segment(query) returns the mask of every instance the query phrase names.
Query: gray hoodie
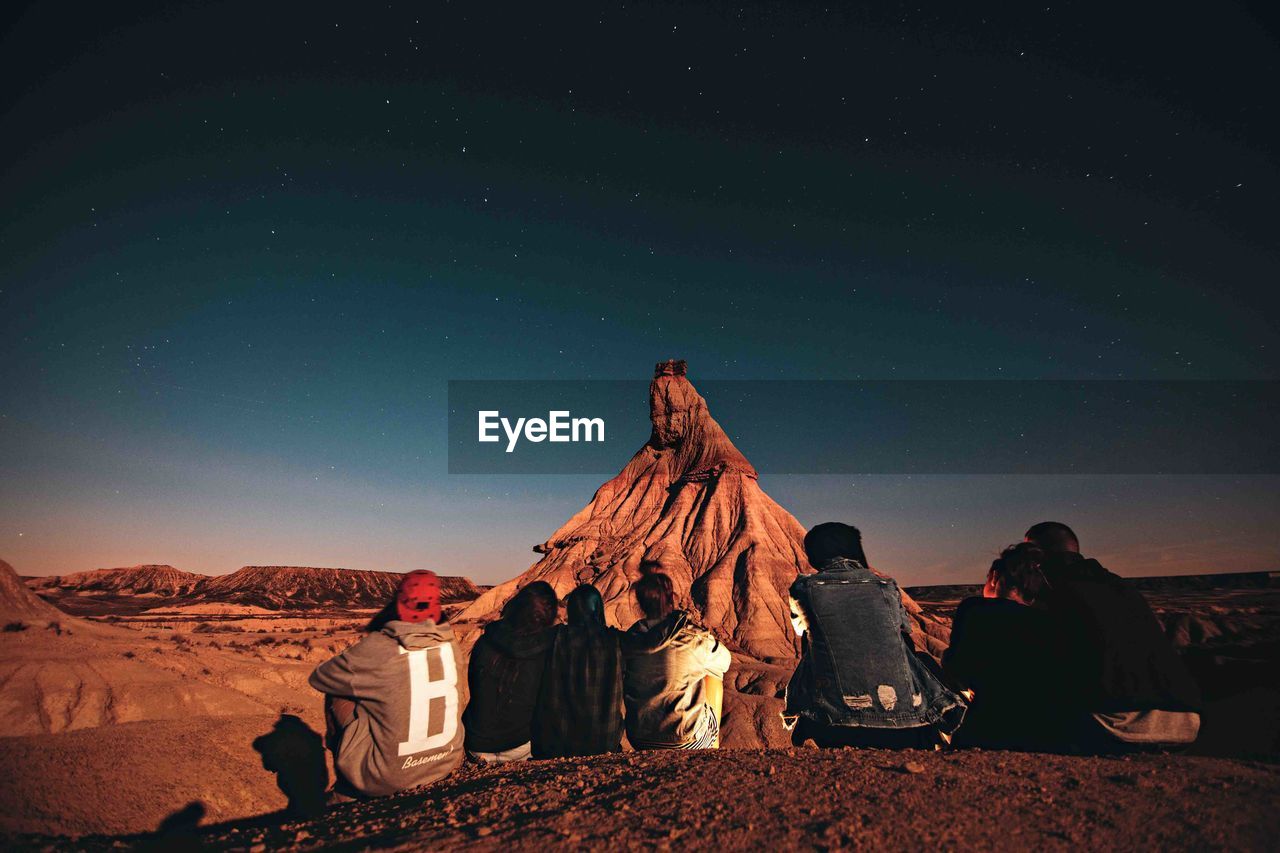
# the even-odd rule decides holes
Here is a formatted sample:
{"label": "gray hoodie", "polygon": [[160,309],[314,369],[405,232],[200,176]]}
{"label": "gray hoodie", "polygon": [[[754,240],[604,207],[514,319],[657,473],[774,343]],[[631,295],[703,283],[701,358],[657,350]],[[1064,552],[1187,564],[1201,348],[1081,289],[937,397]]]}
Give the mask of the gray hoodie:
{"label": "gray hoodie", "polygon": [[633,745],[640,743],[678,746],[695,740],[706,700],[703,679],[708,675],[723,678],[731,663],[731,654],[710,632],[694,623],[686,611],[675,611],[662,620],[642,620],[634,624],[622,637],[627,735]]}
{"label": "gray hoodie", "polygon": [[457,660],[458,654],[451,627],[430,622],[414,623],[392,620],[380,631],[371,633],[339,655],[315,668],[308,683],[323,694],[353,698],[357,705],[353,721],[344,729],[335,763],[338,770],[351,785],[366,795],[383,795],[436,781],[451,772],[462,760],[464,731],[460,721]]}

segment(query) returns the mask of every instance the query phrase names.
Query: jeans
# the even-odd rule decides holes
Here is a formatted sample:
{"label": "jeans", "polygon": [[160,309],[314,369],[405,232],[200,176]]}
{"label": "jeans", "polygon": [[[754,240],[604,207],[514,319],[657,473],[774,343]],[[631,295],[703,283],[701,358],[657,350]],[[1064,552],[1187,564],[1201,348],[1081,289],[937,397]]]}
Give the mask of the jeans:
{"label": "jeans", "polygon": [[531,742],[527,742],[511,749],[495,752],[477,752],[470,750],[466,751],[467,757],[477,763],[488,765],[522,761],[528,760],[531,756]]}

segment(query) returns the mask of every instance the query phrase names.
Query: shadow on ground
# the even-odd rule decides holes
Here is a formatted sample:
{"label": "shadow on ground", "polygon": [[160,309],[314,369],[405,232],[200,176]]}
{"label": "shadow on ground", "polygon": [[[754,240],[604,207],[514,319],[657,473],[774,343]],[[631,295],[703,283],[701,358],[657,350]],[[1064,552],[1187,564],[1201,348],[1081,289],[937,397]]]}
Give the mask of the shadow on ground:
{"label": "shadow on ground", "polygon": [[329,778],[323,738],[296,715],[281,714],[272,730],[253,741],[253,747],[261,756],[264,769],[276,775],[278,787],[288,799],[287,814],[291,817],[314,817],[323,813]]}

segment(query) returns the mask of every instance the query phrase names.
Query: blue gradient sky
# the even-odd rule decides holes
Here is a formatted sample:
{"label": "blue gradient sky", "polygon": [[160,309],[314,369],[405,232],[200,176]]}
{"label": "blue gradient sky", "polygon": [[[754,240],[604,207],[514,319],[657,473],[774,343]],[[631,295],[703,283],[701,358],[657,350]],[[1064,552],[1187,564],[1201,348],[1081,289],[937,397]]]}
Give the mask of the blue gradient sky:
{"label": "blue gradient sky", "polygon": [[[1273,23],[1248,6],[1222,5],[1204,18],[1155,22],[1110,11],[1105,33],[1087,8],[821,13],[817,8],[648,6],[589,13],[481,5],[455,9],[145,3],[129,13],[99,8],[70,23],[48,8],[19,9],[8,22],[0,62],[12,86],[0,117],[0,189],[8,203],[0,231],[0,556],[28,575],[155,561],[217,574],[250,563],[434,569],[495,583],[526,568],[538,543],[588,500],[599,478],[460,477],[445,473],[445,384],[449,379],[646,378],[657,359],[688,358],[692,379],[1014,378],[1278,379],[1276,198],[1280,193],[1269,92],[1279,59]],[[1276,477],[763,477],[763,488],[807,525],[837,517],[862,525],[873,561],[910,583],[976,580],[996,549],[1044,517],[1066,521],[1116,570],[1137,573],[1276,568]]]}

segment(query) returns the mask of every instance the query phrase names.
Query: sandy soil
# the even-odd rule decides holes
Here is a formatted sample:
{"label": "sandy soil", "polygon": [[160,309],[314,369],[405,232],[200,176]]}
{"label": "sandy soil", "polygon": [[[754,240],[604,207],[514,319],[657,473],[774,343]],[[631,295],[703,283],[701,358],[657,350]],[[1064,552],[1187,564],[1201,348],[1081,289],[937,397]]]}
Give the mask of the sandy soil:
{"label": "sandy soil", "polygon": [[20,773],[0,773],[0,803],[6,804],[3,828],[9,832],[48,831],[55,826],[68,835],[89,832],[136,832],[139,827],[155,828],[176,808],[193,801],[203,802],[208,818],[216,821],[249,814],[263,814],[283,809],[288,802],[250,744],[271,730],[277,718],[273,713],[230,717],[199,716],[183,720],[154,720],[97,727],[54,735],[0,738],[0,767],[20,769]]}
{"label": "sandy soil", "polygon": [[[723,849],[794,848],[1020,848],[1273,849],[1279,823],[1280,768],[1273,764],[1193,757],[1153,755],[1128,758],[1078,758],[1017,753],[786,749],[724,751],[717,753],[630,753],[589,760],[542,761],[501,768],[467,768],[426,791],[336,807],[321,819],[270,826],[251,821],[209,827],[188,838],[217,849],[313,849],[337,844],[372,849],[501,849],[673,848],[712,845]],[[79,843],[87,849],[106,848],[120,839],[88,838]],[[41,839],[13,839],[27,846]]]}

